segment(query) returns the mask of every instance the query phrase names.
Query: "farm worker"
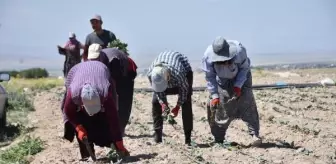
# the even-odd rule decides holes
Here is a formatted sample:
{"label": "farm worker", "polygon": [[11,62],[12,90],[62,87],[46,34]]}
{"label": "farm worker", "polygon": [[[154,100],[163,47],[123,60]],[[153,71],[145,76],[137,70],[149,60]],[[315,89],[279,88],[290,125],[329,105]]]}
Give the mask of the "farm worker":
{"label": "farm worker", "polygon": [[[247,123],[249,133],[252,137],[252,145],[256,145],[261,144],[261,139],[259,136],[259,117],[252,89],[252,77],[250,69],[250,60],[247,56],[245,47],[239,42],[235,40],[227,40],[220,36],[215,38],[212,44],[208,46],[202,59],[202,69],[205,73],[205,77],[207,82],[207,88],[210,93],[210,99],[207,106],[208,114],[208,119],[210,124],[211,132],[214,137],[216,143],[223,143],[228,127],[232,120],[238,117]],[[212,123],[210,116],[212,108],[218,109],[215,117],[223,119],[221,123],[216,122]],[[234,96],[238,98],[228,102],[230,97]],[[224,94],[228,92],[228,96]]]}
{"label": "farm worker", "polygon": [[75,129],[76,137],[79,144],[80,153],[82,158],[86,159],[89,155],[85,146],[82,141],[85,137],[90,141],[92,150],[94,150],[93,144],[103,147],[109,147],[113,144],[122,155],[129,156],[129,152],[124,146],[119,125],[119,120],[117,112],[115,86],[111,79],[111,77],[108,69],[102,62],[96,61],[87,61],[78,64],[71,69],[67,78],[66,81],[67,94],[64,106],[65,122],[70,122]]}
{"label": "farm worker", "polygon": [[124,135],[126,127],[130,117],[132,106],[133,98],[134,84],[134,80],[137,74],[137,66],[133,60],[125,53],[117,48],[107,48],[103,49],[99,44],[93,44],[89,46],[88,56],[88,60],[97,60],[102,62],[106,64],[116,85],[116,91],[118,95],[118,111],[120,124],[120,128],[123,136]]}
{"label": "farm worker", "polygon": [[86,36],[85,47],[84,46],[83,60],[85,61],[87,60],[88,52],[88,48],[91,44],[96,43],[101,45],[103,47],[101,48],[106,48],[109,43],[117,39],[114,33],[108,30],[102,28],[103,21],[100,15],[94,15],[90,20],[90,21],[92,28],[94,31]]}
{"label": "farm worker", "polygon": [[[84,47],[76,38],[76,37],[75,33],[71,32],[69,32],[69,42],[68,40],[64,47],[58,46],[59,53],[65,56],[65,59],[63,67],[63,73],[65,78],[67,77],[68,73],[72,67],[81,62],[80,49],[83,49]],[[74,137],[73,135],[70,135],[72,130],[71,126],[67,123],[66,125],[65,123],[64,134],[64,138],[68,138],[70,139]],[[66,97],[66,93],[65,91],[63,98],[63,100],[61,105],[61,109],[63,112],[65,97]],[[70,130],[70,133],[67,132]]]}
{"label": "farm worker", "polygon": [[83,49],[84,47],[76,38],[76,37],[75,33],[71,32],[69,32],[69,39],[66,43],[64,47],[58,46],[60,54],[65,55],[65,59],[63,69],[64,77],[66,77],[70,69],[75,65],[81,62],[80,49]]}
{"label": "farm worker", "polygon": [[171,111],[172,116],[175,117],[177,116],[180,109],[182,106],[182,114],[183,124],[185,139],[185,144],[190,145],[191,143],[191,132],[193,129],[192,97],[193,72],[191,67],[186,56],[178,52],[172,51],[164,51],[159,54],[157,58],[156,57],[149,68],[147,75],[152,87],[154,91],[152,101],[152,114],[154,123],[155,139],[156,143],[162,142],[162,138],[163,120],[162,115],[163,111],[170,111],[169,105],[167,101],[166,95],[174,95],[178,94],[178,98],[177,103]]}

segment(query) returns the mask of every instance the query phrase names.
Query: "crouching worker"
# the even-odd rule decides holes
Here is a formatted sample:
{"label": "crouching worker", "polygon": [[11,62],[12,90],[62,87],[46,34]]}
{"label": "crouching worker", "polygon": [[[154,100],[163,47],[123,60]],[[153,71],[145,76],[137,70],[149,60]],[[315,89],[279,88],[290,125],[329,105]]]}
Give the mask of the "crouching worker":
{"label": "crouching worker", "polygon": [[246,49],[240,42],[233,40],[227,40],[222,37],[217,37],[214,41],[212,45],[209,45],[202,59],[202,68],[205,73],[205,77],[207,82],[207,88],[210,93],[210,99],[207,106],[209,123],[211,128],[211,132],[213,135],[216,143],[223,143],[229,125],[233,119],[240,118],[247,123],[249,132],[252,137],[252,145],[256,145],[261,144],[261,139],[259,136],[259,117],[252,89],[252,77],[250,69],[250,60],[247,56]]}
{"label": "crouching worker", "polygon": [[93,144],[103,147],[111,147],[112,143],[123,156],[129,156],[129,152],[124,146],[120,130],[117,110],[116,101],[116,96],[115,87],[112,81],[108,68],[102,63],[98,61],[89,61],[80,63],[72,68],[69,73],[66,82],[67,93],[64,106],[65,122],[69,121],[74,127],[82,159],[89,157],[89,154],[83,141],[84,138],[87,138],[94,153],[94,148]]}
{"label": "crouching worker", "polygon": [[171,114],[175,117],[177,116],[180,109],[182,106],[182,113],[183,125],[185,137],[185,144],[190,145],[191,143],[191,133],[193,129],[192,99],[191,98],[192,94],[193,74],[192,69],[188,61],[187,57],[182,54],[178,52],[170,51],[167,51],[160,53],[158,57],[154,60],[149,68],[147,75],[150,82],[154,91],[153,95],[152,104],[152,113],[154,125],[155,135],[155,142],[162,142],[162,138],[163,120],[162,114],[170,111],[167,100],[166,95],[174,95],[178,94],[178,99],[177,103],[173,109],[171,110]]}
{"label": "crouching worker", "polygon": [[93,44],[89,46],[88,55],[88,60],[95,60],[100,61],[105,64],[108,68],[110,72],[111,76],[114,81],[116,85],[116,91],[118,95],[118,107],[119,123],[122,135],[124,135],[127,124],[129,120],[131,114],[133,98],[134,84],[134,80],[137,74],[137,67],[134,61],[130,58],[129,58],[127,54],[120,50],[116,48],[106,48],[102,49],[102,47],[98,44]]}

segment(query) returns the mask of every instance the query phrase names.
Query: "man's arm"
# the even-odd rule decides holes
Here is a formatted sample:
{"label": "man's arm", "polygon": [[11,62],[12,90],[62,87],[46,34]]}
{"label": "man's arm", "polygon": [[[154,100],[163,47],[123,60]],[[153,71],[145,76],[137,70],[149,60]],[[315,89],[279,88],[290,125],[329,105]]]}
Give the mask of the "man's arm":
{"label": "man's arm", "polygon": [[178,106],[182,106],[187,99],[187,97],[189,86],[187,79],[184,75],[183,77],[182,74],[178,74],[177,76],[176,74],[179,86],[179,94],[177,104]]}
{"label": "man's arm", "polygon": [[250,69],[250,64],[249,60],[247,56],[246,50],[240,43],[239,49],[241,49],[237,52],[240,52],[236,55],[238,55],[236,61],[239,69],[238,69],[239,71],[235,80],[234,86],[237,87],[241,88],[245,82],[247,78],[247,74]]}
{"label": "man's arm", "polygon": [[122,141],[122,137],[120,128],[119,123],[119,119],[117,110],[117,106],[116,102],[117,102],[116,96],[116,92],[113,84],[110,85],[109,93],[107,99],[104,103],[105,112],[107,120],[108,120],[110,129],[109,129],[112,139],[114,143],[120,141]]}
{"label": "man's arm", "polygon": [[205,54],[203,58],[202,59],[202,69],[205,73],[205,78],[207,82],[207,88],[210,93],[212,98],[219,98],[218,91],[218,85],[216,79],[217,74],[216,73],[213,67],[212,62],[211,64],[207,55],[207,52],[205,52]]}
{"label": "man's arm", "polygon": [[110,42],[111,42],[117,39],[114,33],[110,31],[109,32]]}
{"label": "man's arm", "polygon": [[168,103],[167,98],[165,92],[156,92],[157,97],[160,104],[166,104],[164,105],[168,106]]}
{"label": "man's arm", "polygon": [[78,43],[80,49],[84,49],[85,48],[85,44],[84,46],[79,40]]}
{"label": "man's arm", "polygon": [[82,57],[83,61],[87,61],[88,53],[88,49],[91,43],[90,39],[90,35],[91,34],[87,35],[85,42],[85,44],[83,48],[84,52],[83,51]]}
{"label": "man's arm", "polygon": [[78,122],[76,114],[77,114],[77,105],[73,102],[71,97],[71,93],[70,89],[67,89],[66,100],[65,98],[64,108],[64,112],[66,116],[67,117],[69,122],[75,127],[77,127],[79,124],[79,122]]}
{"label": "man's arm", "polygon": [[192,68],[189,62],[187,57],[185,55],[181,54],[182,55],[182,59],[181,62],[183,66],[185,69],[186,73],[193,70],[192,69]]}

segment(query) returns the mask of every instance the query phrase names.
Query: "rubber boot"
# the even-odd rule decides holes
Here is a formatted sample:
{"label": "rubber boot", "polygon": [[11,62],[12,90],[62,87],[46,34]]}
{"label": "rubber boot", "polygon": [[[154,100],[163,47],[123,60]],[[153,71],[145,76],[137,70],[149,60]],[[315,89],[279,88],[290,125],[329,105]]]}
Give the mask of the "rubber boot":
{"label": "rubber boot", "polygon": [[191,146],[191,131],[187,132],[185,132],[185,144],[189,146]]}
{"label": "rubber boot", "polygon": [[155,132],[154,139],[156,143],[161,143],[162,141],[162,130],[155,130]]}

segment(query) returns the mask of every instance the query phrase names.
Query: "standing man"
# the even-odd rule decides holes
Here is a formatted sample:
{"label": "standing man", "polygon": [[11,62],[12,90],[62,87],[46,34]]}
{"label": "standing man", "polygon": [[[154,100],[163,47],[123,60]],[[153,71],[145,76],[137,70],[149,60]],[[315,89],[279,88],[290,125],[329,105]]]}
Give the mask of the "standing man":
{"label": "standing man", "polygon": [[122,135],[124,135],[126,126],[129,120],[132,108],[133,97],[134,85],[134,80],[136,76],[137,72],[136,71],[137,67],[135,63],[127,55],[127,54],[117,48],[109,48],[101,49],[100,44],[93,44],[89,46],[88,60],[97,60],[103,62],[107,66],[116,85],[116,91],[118,95],[118,111],[120,123],[120,127]]}
{"label": "standing man", "polygon": [[129,156],[129,152],[124,146],[120,130],[116,104],[117,98],[115,90],[115,86],[112,81],[108,68],[102,63],[98,61],[86,61],[88,62],[83,62],[73,67],[70,71],[66,81],[67,92],[64,107],[65,122],[70,122],[74,127],[82,159],[83,158],[88,158],[89,154],[84,143],[82,143],[83,139],[87,138],[90,143],[93,152],[94,148],[93,144],[103,147],[111,147],[111,144],[115,144],[115,146],[120,153],[125,156]]}
{"label": "standing man", "polygon": [[69,40],[65,45],[63,49],[61,46],[58,46],[59,53],[63,55],[65,55],[65,59],[63,69],[65,79],[70,69],[75,65],[81,62],[81,58],[80,51],[82,49],[84,49],[84,47],[76,38],[76,37],[75,33],[71,32],[69,34]]}
{"label": "standing man", "polygon": [[102,28],[103,21],[100,15],[96,15],[90,19],[90,21],[92,28],[94,31],[88,35],[87,35],[85,43],[84,51],[83,56],[83,60],[85,61],[87,60],[88,52],[88,48],[91,44],[96,43],[101,45],[103,47],[101,48],[106,48],[108,44],[109,43],[117,39],[114,33],[105,29]]}
{"label": "standing man", "polygon": [[152,102],[152,114],[154,123],[155,137],[155,142],[162,142],[162,138],[163,120],[162,115],[163,111],[170,111],[167,100],[166,95],[174,95],[178,94],[178,99],[177,103],[171,112],[174,117],[177,116],[181,106],[182,106],[182,113],[183,125],[185,137],[185,143],[189,145],[191,144],[191,133],[193,129],[193,123],[192,102],[191,98],[192,94],[193,74],[192,69],[190,65],[186,56],[178,52],[172,51],[164,51],[154,60],[149,68],[147,75],[150,82],[153,90],[154,90]]}
{"label": "standing man", "polygon": [[[245,47],[239,42],[235,40],[227,40],[222,37],[217,37],[212,44],[208,46],[202,59],[202,68],[205,73],[205,77],[207,82],[207,88],[210,93],[210,99],[207,107],[209,124],[216,143],[223,143],[229,125],[233,119],[240,118],[247,123],[249,132],[253,140],[252,145],[256,145],[261,144],[261,139],[259,136],[259,117],[252,89],[252,77],[250,69],[250,60],[247,56]],[[231,101],[227,100],[231,99]]]}

